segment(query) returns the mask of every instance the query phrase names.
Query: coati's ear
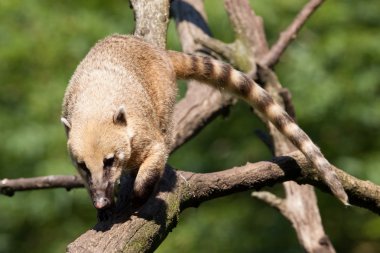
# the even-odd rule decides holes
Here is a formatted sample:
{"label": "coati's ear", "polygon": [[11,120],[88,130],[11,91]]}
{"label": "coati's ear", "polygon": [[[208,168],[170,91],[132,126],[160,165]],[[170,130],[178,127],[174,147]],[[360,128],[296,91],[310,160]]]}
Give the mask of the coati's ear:
{"label": "coati's ear", "polygon": [[61,121],[63,124],[65,128],[65,131],[68,137],[68,134],[71,128],[71,126],[67,119],[63,117],[61,117]]}
{"label": "coati's ear", "polygon": [[127,124],[126,114],[124,106],[120,106],[118,110],[116,112],[113,117],[113,121],[115,124],[122,125],[126,126]]}

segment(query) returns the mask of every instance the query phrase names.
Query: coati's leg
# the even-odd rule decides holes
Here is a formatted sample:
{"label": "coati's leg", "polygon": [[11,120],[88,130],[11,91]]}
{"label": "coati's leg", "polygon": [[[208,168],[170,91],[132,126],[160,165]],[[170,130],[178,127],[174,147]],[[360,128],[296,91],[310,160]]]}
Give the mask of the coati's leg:
{"label": "coati's leg", "polygon": [[145,160],[140,166],[134,183],[133,194],[133,204],[139,206],[146,202],[146,201],[154,190],[159,180],[163,173],[168,156],[167,151],[165,144],[161,143],[154,144],[149,152],[148,156]]}
{"label": "coati's leg", "polygon": [[109,208],[102,209],[98,209],[97,212],[97,218],[99,222],[104,221],[105,221],[111,218],[113,214],[113,210],[110,206]]}

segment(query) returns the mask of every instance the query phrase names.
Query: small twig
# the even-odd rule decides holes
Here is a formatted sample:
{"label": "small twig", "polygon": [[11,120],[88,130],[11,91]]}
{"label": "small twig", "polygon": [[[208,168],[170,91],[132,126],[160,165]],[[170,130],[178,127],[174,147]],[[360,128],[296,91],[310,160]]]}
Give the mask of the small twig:
{"label": "small twig", "polygon": [[251,193],[251,196],[256,198],[262,201],[283,213],[284,205],[284,200],[278,197],[272,193],[267,191],[255,191]]}
{"label": "small twig", "polygon": [[54,176],[49,176],[29,178],[7,179],[2,179],[0,182],[0,193],[8,196],[12,196],[17,191],[22,191],[42,189],[59,188],[65,188],[68,190],[75,188],[80,188],[84,186],[82,181],[79,176],[72,176],[56,175]]}
{"label": "small twig", "polygon": [[292,41],[296,38],[297,34],[302,27],[309,18],[325,0],[310,0],[302,9],[290,25],[284,31],[280,33],[280,36],[276,43],[272,46],[269,52],[265,56],[261,62],[262,65],[267,66],[271,68],[276,64],[283,53]]}

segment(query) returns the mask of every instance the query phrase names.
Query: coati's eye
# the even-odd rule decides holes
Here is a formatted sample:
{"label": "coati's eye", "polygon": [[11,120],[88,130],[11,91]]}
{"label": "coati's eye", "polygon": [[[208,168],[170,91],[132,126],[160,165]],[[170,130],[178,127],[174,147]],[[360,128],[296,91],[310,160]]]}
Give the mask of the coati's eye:
{"label": "coati's eye", "polygon": [[114,163],[114,157],[108,157],[110,158],[105,158],[103,161],[103,167],[104,169],[108,169],[112,168],[112,167]]}
{"label": "coati's eye", "polygon": [[78,162],[77,164],[79,169],[83,171],[88,175],[90,175],[90,172],[85,163],[86,162]]}

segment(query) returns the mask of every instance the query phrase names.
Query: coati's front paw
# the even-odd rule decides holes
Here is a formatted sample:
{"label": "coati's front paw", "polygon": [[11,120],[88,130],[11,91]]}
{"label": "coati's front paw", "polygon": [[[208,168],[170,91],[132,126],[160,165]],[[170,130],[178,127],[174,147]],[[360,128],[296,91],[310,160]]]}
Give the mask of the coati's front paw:
{"label": "coati's front paw", "polygon": [[112,215],[113,215],[113,211],[112,208],[106,208],[104,209],[99,209],[97,212],[97,218],[99,222],[104,221],[111,219]]}
{"label": "coati's front paw", "polygon": [[147,202],[151,195],[154,194],[156,187],[157,189],[157,184],[160,178],[160,174],[159,171],[155,170],[150,170],[148,174],[145,169],[146,174],[140,172],[142,171],[141,168],[135,180],[132,195],[132,205],[135,207],[140,207]]}
{"label": "coati's front paw", "polygon": [[149,198],[149,194],[148,196],[141,196],[134,194],[133,195],[131,199],[131,206],[135,209],[137,209],[141,207],[146,203]]}

